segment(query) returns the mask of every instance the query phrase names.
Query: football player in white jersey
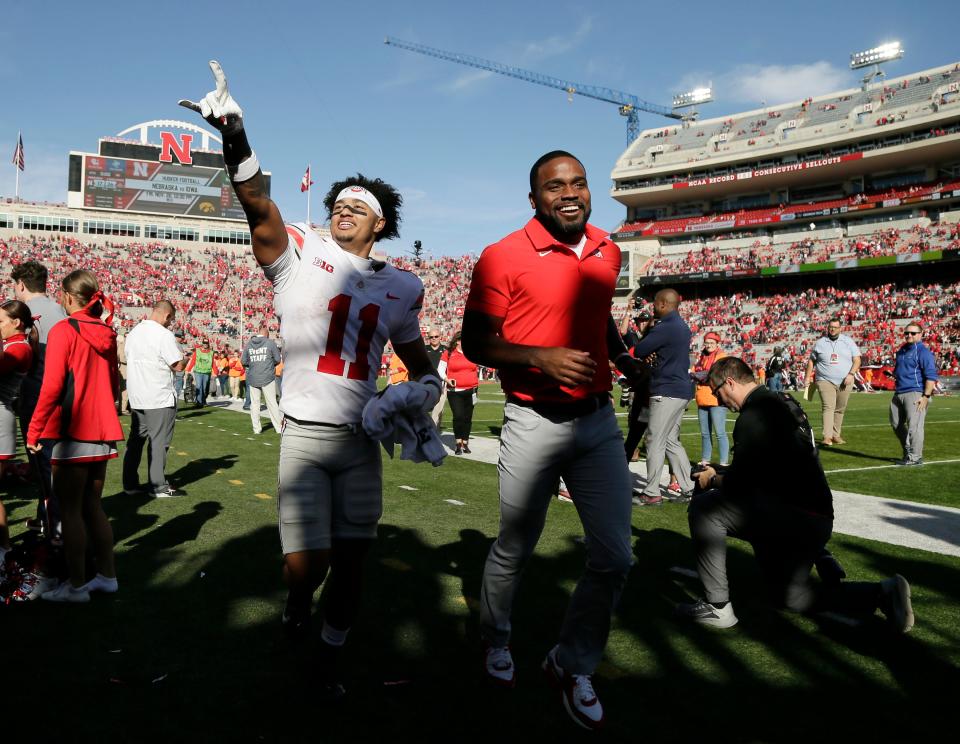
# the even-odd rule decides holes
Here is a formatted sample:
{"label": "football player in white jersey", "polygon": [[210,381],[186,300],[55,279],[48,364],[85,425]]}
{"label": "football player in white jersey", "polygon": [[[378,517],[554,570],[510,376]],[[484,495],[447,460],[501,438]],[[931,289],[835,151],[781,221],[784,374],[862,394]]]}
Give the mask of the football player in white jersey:
{"label": "football player in white jersey", "polygon": [[375,395],[382,350],[388,339],[410,371],[411,385],[423,385],[428,412],[439,398],[441,385],[425,351],[418,320],[424,292],[417,276],[369,258],[375,241],[398,237],[400,195],[388,184],[359,175],[334,184],[323,201],[330,218],[331,239],[321,237],[306,225],[286,226],[274,202],[266,195],[262,173],[244,134],[242,111],[230,95],[221,65],[210,61],[217,87],[200,102],[181,100],[179,104],[196,111],[223,134],[224,161],[250,226],[254,256],[273,286],[283,342],[284,390],[281,406],[284,416],[278,483],[281,539],[288,595],[282,618],[284,633],[297,639],[309,636],[312,596],[325,580],[322,632],[318,644],[322,687],[330,698],[344,694],[335,663],[358,611],[364,558],[373,541],[382,509],[381,460],[378,446],[360,427],[363,406]]}

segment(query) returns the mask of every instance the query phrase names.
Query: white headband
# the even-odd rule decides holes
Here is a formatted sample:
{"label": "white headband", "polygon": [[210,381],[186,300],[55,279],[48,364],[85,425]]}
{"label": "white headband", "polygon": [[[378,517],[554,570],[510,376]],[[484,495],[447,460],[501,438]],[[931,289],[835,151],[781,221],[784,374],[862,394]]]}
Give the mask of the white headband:
{"label": "white headband", "polygon": [[338,202],[345,199],[354,199],[362,201],[370,207],[376,214],[379,218],[383,218],[383,210],[378,200],[370,191],[360,185],[355,185],[344,188],[337,196],[334,202]]}

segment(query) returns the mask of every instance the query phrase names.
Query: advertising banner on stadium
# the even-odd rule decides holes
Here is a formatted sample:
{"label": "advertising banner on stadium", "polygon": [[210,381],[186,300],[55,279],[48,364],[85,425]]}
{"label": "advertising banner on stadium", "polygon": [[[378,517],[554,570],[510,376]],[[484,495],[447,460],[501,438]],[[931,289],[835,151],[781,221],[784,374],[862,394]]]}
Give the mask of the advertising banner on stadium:
{"label": "advertising banner on stadium", "polygon": [[180,164],[84,155],[83,205],[89,208],[173,215],[185,215],[218,219],[244,219],[244,213],[235,195],[225,170]]}
{"label": "advertising banner on stadium", "polygon": [[809,161],[767,167],[744,172],[712,177],[708,177],[673,183],[671,187],[675,189],[686,188],[730,182],[781,174],[798,172],[860,159],[864,156],[862,152],[858,152],[839,156],[828,157]]}

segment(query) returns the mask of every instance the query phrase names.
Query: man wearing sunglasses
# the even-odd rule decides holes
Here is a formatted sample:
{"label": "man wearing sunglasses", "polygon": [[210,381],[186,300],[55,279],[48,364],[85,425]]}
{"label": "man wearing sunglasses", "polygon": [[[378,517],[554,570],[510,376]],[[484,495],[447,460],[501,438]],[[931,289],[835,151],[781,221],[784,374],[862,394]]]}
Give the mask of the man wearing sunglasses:
{"label": "man wearing sunglasses", "polygon": [[894,462],[901,466],[917,466],[923,464],[924,424],[926,411],[938,380],[936,361],[932,352],[921,340],[922,330],[918,323],[910,323],[904,329],[904,343],[897,352],[894,373],[896,387],[890,406],[890,421],[903,449],[903,458]]}
{"label": "man wearing sunglasses", "polygon": [[[426,352],[434,369],[440,370],[440,363],[443,353],[447,350],[446,346],[441,343],[441,335],[438,327],[433,327],[427,330],[426,339]],[[431,417],[439,430],[443,413],[447,398],[446,386],[445,385],[439,400],[431,413]]]}

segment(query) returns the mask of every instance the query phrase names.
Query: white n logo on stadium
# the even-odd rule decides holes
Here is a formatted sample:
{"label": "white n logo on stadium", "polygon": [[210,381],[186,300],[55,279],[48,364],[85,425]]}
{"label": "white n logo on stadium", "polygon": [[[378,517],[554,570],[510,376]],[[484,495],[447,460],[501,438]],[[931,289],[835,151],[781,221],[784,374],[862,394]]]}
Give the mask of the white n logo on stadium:
{"label": "white n logo on stadium", "polygon": [[133,161],[133,175],[136,177],[141,177],[145,178],[149,176],[149,167],[148,163],[139,161]]}
{"label": "white n logo on stadium", "polygon": [[159,159],[162,162],[173,162],[173,154],[176,154],[178,160],[181,164],[188,165],[192,165],[192,156],[190,151],[190,147],[193,137],[191,134],[182,134],[179,142],[174,132],[160,131],[161,145],[161,153]]}

